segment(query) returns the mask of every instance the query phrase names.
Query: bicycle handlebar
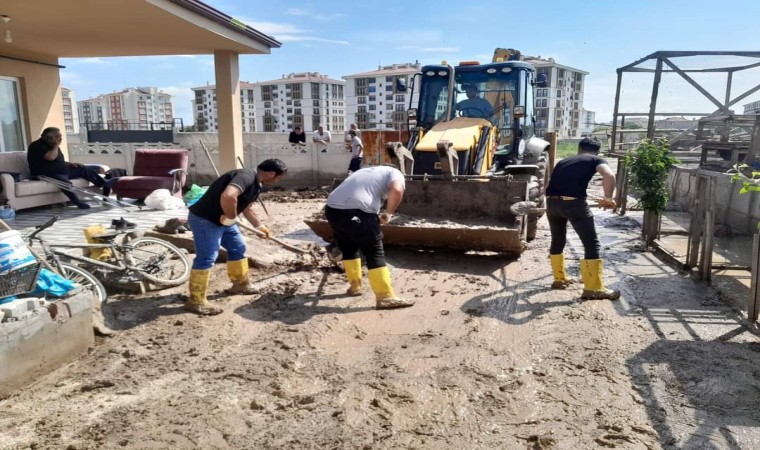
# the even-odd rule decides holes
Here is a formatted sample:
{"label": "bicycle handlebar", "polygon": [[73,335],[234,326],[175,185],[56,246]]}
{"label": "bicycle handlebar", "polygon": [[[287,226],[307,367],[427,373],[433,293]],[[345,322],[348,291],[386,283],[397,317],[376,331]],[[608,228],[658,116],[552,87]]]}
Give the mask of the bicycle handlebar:
{"label": "bicycle handlebar", "polygon": [[34,231],[26,237],[30,240],[35,238],[39,233],[46,229],[50,227],[58,220],[59,220],[60,216],[56,215],[50,219],[46,222],[44,224],[35,226],[35,231]]}

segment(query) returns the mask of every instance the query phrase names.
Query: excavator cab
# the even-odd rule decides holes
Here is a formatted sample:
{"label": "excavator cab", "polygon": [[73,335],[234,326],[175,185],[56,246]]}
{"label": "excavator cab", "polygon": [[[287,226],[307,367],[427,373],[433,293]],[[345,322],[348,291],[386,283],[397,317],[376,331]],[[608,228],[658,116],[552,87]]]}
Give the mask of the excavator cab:
{"label": "excavator cab", "polygon": [[[455,175],[484,175],[502,160],[505,167],[508,158],[511,165],[517,164],[524,150],[520,143],[523,139],[532,137],[534,132],[533,101],[533,83],[534,69],[532,65],[518,61],[500,61],[482,65],[475,62],[464,62],[455,67],[448,65],[431,65],[422,68],[419,83],[419,107],[412,114],[416,121],[416,134],[409,146],[414,156],[414,174],[441,175],[440,154],[445,151],[456,155]],[[441,148],[442,141],[446,148]]]}

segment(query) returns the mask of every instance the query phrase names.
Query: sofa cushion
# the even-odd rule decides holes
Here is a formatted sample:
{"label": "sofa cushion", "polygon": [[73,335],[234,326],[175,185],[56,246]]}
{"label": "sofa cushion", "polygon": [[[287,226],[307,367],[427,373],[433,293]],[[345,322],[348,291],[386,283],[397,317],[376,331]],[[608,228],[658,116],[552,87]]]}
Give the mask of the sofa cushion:
{"label": "sofa cushion", "polygon": [[[121,177],[114,188],[118,196],[143,200],[153,191],[159,189],[167,189],[171,191],[174,183],[173,178],[168,178],[164,176],[159,177],[147,176],[128,176]],[[175,195],[181,196],[181,190]]]}
{"label": "sofa cushion", "polygon": [[[52,184],[44,181],[34,180],[24,180],[15,183],[15,195],[18,197],[58,192],[59,188]],[[88,187],[90,184],[87,180],[80,178],[78,179],[71,180],[73,185],[82,188]]]}
{"label": "sofa cushion", "polygon": [[15,152],[0,152],[0,168],[6,172],[16,172],[20,173],[22,179],[26,179],[30,177],[30,173],[27,161],[26,152],[22,151],[17,151]]}

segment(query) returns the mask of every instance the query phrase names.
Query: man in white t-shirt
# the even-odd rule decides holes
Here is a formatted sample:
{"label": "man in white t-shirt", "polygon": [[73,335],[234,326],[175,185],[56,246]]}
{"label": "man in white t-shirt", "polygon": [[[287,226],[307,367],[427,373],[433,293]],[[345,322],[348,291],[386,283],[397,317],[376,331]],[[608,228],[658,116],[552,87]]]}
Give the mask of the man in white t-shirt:
{"label": "man in white t-shirt", "polygon": [[360,131],[355,123],[350,125],[350,129],[349,130],[345,132],[345,137],[344,139],[346,144],[346,148],[349,153],[352,149],[351,148],[352,137],[350,133],[351,131],[355,131],[357,138],[358,136],[361,140],[361,129]]}
{"label": "man in white t-shirt", "polygon": [[[397,297],[391,285],[390,272],[386,264],[380,226],[389,222],[404,196],[405,180],[403,175],[397,168],[387,165],[366,167],[352,174],[337,187],[328,196],[325,214],[341,252],[344,270],[349,283],[347,295],[362,295],[362,253],[366,260],[370,287],[376,296],[376,309],[388,309],[412,306],[415,302]],[[384,199],[386,202],[385,212],[380,213]]]}
{"label": "man in white t-shirt", "polygon": [[351,136],[351,149],[352,155],[348,169],[348,174],[350,174],[357,171],[361,168],[361,164],[363,159],[363,151],[364,147],[361,139],[357,136],[357,132],[353,130],[349,130],[349,136]]}
{"label": "man in white t-shirt", "polygon": [[327,145],[331,140],[331,133],[324,130],[323,126],[320,125],[313,135],[313,141],[316,145],[316,149],[320,152],[325,153],[327,152]]}

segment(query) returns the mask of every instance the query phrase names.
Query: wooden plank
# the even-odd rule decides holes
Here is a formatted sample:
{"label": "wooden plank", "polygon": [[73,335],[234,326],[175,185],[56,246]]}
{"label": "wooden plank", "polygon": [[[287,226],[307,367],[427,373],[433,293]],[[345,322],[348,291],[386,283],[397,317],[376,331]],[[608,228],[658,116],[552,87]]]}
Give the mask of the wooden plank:
{"label": "wooden plank", "polygon": [[650,140],[654,138],[655,121],[654,120],[656,110],[659,87],[661,81],[662,67],[663,62],[661,58],[658,57],[656,66],[656,70],[652,88],[650,103],[650,109],[648,114],[647,137]]}
{"label": "wooden plank", "polygon": [[752,323],[758,320],[758,307],[760,304],[760,290],[758,288],[760,273],[760,260],[760,251],[757,250],[760,246],[760,235],[756,233],[753,236],[752,262],[751,275],[750,294],[748,300],[748,318]]}
{"label": "wooden plank", "polygon": [[[617,80],[616,91],[615,95],[613,116],[611,140],[610,145],[610,151],[613,151],[616,147],[616,139],[617,123],[619,115],[619,109],[620,97],[622,81],[622,71],[618,70],[617,73]],[[622,123],[621,126],[622,129]]]}

